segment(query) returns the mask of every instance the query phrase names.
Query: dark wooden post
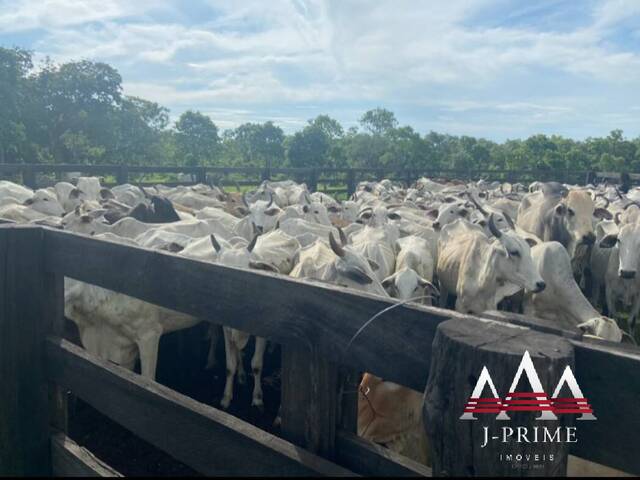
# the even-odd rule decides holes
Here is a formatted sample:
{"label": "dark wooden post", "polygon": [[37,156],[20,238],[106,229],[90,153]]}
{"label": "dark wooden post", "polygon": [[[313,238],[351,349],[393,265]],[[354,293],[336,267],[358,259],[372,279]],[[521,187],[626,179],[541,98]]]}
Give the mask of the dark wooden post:
{"label": "dark wooden post", "polygon": [[[565,339],[498,322],[470,320],[450,320],[439,324],[433,344],[432,359],[429,378],[425,393],[424,419],[432,450],[434,476],[565,476],[570,443],[557,442],[517,443],[515,435],[509,437],[512,442],[502,443],[505,427],[517,432],[517,427],[526,427],[528,439],[532,440],[534,427],[552,429],[569,427],[573,425],[574,415],[558,415],[557,420],[534,420],[542,413],[521,411],[507,413],[511,420],[496,420],[497,413],[474,413],[476,420],[462,420],[461,417],[485,366],[495,386],[499,398],[504,399],[508,393],[525,351],[529,352],[543,388],[549,398],[567,366],[574,368],[573,348]],[[514,390],[524,393],[533,391],[524,373]],[[496,397],[487,385],[477,397]],[[485,448],[485,428],[488,428],[489,438]]]}
{"label": "dark wooden post", "polygon": [[318,177],[318,173],[319,173],[317,168],[311,168],[309,174],[309,181],[307,186],[309,191],[312,192],[318,191],[317,190]]}
{"label": "dark wooden post", "polygon": [[34,166],[27,164],[22,167],[22,174],[23,184],[28,187],[35,190],[37,187],[36,176]]}
{"label": "dark wooden post", "polygon": [[44,345],[47,328],[45,313],[47,305],[43,266],[43,231],[40,227],[0,226],[0,378],[2,382],[0,393],[0,476],[51,476],[48,407],[48,390],[46,380],[44,356]]}
{"label": "dark wooden post", "polygon": [[124,165],[120,165],[117,170],[116,175],[116,182],[118,185],[122,185],[128,183],[129,179],[128,178],[128,167]]}
{"label": "dark wooden post", "polygon": [[206,184],[207,183],[206,178],[206,168],[204,167],[197,167],[196,172],[196,183]]}
{"label": "dark wooden post", "polygon": [[281,406],[282,434],[285,439],[330,460],[335,459],[335,449],[336,427],[338,420],[338,401],[339,393],[338,382],[339,374],[337,365],[328,361],[312,345],[311,350],[286,346],[282,346],[282,373]]}
{"label": "dark wooden post", "polygon": [[347,191],[349,197],[355,193],[356,185],[355,172],[353,169],[349,169],[347,173]]}

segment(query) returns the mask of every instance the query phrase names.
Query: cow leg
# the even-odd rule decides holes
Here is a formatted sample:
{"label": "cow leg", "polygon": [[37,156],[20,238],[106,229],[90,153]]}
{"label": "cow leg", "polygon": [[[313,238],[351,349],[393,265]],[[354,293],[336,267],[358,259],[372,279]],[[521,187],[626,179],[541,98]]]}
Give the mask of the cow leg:
{"label": "cow leg", "polygon": [[155,380],[155,376],[158,356],[159,343],[162,332],[160,328],[146,332],[146,334],[136,341],[139,350],[140,356],[141,372],[142,376]]}
{"label": "cow leg", "polygon": [[638,315],[640,311],[640,295],[635,299],[632,310],[629,316],[629,322],[630,334],[635,340],[635,333]]}
{"label": "cow leg", "polygon": [[237,362],[238,356],[236,352],[236,347],[232,339],[232,334],[230,329],[224,328],[223,330],[225,346],[226,370],[226,380],[224,392],[221,402],[221,406],[224,410],[228,408],[233,397],[233,384],[237,368]]}
{"label": "cow leg", "polygon": [[251,363],[252,372],[254,377],[254,386],[252,398],[252,406],[254,406],[261,410],[264,408],[263,399],[263,394],[261,382],[261,378],[264,361],[264,354],[267,343],[266,339],[259,337],[255,337],[255,348]]}
{"label": "cow leg", "polygon": [[244,368],[243,359],[243,350],[236,345],[237,363],[237,372],[238,380],[239,384],[244,385],[246,384],[246,373]]}
{"label": "cow leg", "polygon": [[617,315],[616,308],[616,302],[614,290],[611,285],[606,285],[606,296],[607,312],[609,317],[615,319]]}
{"label": "cow leg", "polygon": [[216,357],[216,349],[219,333],[218,329],[221,327],[211,324],[208,329],[207,336],[209,340],[209,348],[206,367],[204,368],[207,370],[212,369],[216,366],[217,362]]}

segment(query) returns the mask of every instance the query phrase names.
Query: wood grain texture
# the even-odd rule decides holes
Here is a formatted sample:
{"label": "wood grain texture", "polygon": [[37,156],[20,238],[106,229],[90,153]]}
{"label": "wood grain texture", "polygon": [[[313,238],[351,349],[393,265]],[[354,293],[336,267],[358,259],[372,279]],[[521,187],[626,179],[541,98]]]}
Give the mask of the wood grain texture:
{"label": "wood grain texture", "polygon": [[122,475],[111,467],[94,456],[91,452],[77,444],[63,433],[52,434],[51,441],[52,473],[56,477],[122,477]]}
{"label": "wood grain texture", "polygon": [[198,402],[152,381],[93,357],[82,349],[60,338],[49,338],[46,344],[46,356],[50,380],[70,389],[79,397],[107,416],[158,448],[199,472],[208,475],[265,475],[269,476],[312,475],[353,475],[349,471],[310,453],[226,413]]}
{"label": "wood grain texture", "polygon": [[[434,476],[565,476],[569,447],[568,443],[552,442],[516,442],[514,436],[508,444],[501,442],[502,427],[525,427],[532,438],[533,427],[554,429],[573,426],[573,415],[559,415],[556,420],[537,421],[540,412],[508,412],[511,421],[496,420],[497,414],[476,414],[476,420],[460,420],[461,416],[483,368],[487,368],[500,398],[506,398],[525,351],[529,352],[544,390],[549,397],[567,366],[574,368],[573,348],[566,339],[492,321],[476,322],[462,320],[445,322],[440,325],[434,342],[432,368],[425,393],[424,420],[430,442]],[[523,375],[515,391],[531,392],[531,386]],[[500,454],[522,455],[521,461],[501,459]],[[497,440],[489,440],[483,448],[486,427],[491,437],[496,436]],[[487,386],[481,397],[493,397]],[[535,454],[540,456],[536,462]]]}
{"label": "wood grain texture", "polygon": [[432,477],[431,469],[384,447],[363,439],[350,432],[338,431],[336,440],[337,450],[337,461],[342,465],[360,474],[368,476],[401,477]]}
{"label": "wood grain texture", "polygon": [[309,350],[287,346],[283,346],[282,351],[281,412],[283,437],[291,442],[332,461],[335,457],[335,435],[338,419],[338,366],[325,358],[314,348]]}
{"label": "wood grain texture", "polygon": [[36,227],[9,226],[0,228],[0,378],[3,386],[0,392],[0,475],[12,475],[17,476],[50,475],[50,458],[48,433],[48,394],[43,359],[43,344],[47,327],[44,321],[45,299],[43,288],[43,231]]}

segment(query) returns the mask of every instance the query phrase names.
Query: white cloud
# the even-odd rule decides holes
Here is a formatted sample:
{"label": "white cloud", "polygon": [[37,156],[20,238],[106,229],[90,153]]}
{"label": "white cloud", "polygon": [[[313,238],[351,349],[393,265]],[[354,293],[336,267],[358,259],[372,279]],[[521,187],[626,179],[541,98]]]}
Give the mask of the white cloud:
{"label": "white cloud", "polygon": [[[157,101],[179,111],[190,107],[217,113],[229,124],[241,118],[260,117],[260,112],[283,108],[290,110],[303,105],[317,105],[316,113],[329,110],[352,111],[355,106],[395,105],[399,109],[424,109],[451,114],[456,125],[467,126],[458,117],[467,113],[500,115],[510,123],[519,117],[524,125],[549,124],[566,125],[586,112],[610,112],[623,103],[593,101],[604,92],[628,92],[638,102],[635,86],[640,79],[640,53],[635,49],[617,44],[610,38],[622,27],[640,19],[640,0],[600,0],[591,11],[585,11],[582,26],[554,31],[534,22],[510,23],[509,18],[535,15],[538,9],[515,7],[513,0],[449,0],[445,2],[385,1],[289,0],[262,1],[200,0],[197,4],[203,15],[189,15],[188,6],[177,0],[166,0],[158,6],[150,0],[131,2],[122,0],[46,1],[22,0],[14,10],[0,9],[0,31],[37,29],[42,35],[34,48],[59,60],[90,58],[114,64],[123,73],[125,92]],[[484,26],[473,19],[490,9],[505,14],[500,27]],[[297,115],[279,114],[282,122],[299,123]],[[436,125],[454,125],[432,117]],[[561,8],[562,3],[550,2],[544,6]],[[563,92],[573,96],[570,102],[563,98]],[[603,115],[602,122],[614,121]],[[478,128],[486,128],[479,119]]]}

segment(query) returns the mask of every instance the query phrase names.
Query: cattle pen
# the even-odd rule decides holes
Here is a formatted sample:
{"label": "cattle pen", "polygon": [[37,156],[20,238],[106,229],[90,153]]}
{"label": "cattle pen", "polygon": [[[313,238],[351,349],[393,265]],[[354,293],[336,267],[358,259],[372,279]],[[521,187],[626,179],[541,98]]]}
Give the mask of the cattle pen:
{"label": "cattle pen", "polygon": [[[365,371],[422,392],[433,374],[433,342],[444,324],[477,322],[481,319],[438,308],[412,304],[397,306],[369,325],[354,340],[354,336],[373,315],[398,302],[329,285],[305,282],[266,272],[250,271],[178,257],[169,253],[129,246],[38,226],[1,225],[0,230],[0,373],[4,387],[0,396],[0,473],[7,475],[113,475],[118,473],[66,437],[68,391],[127,429],[198,472],[207,475],[394,475],[431,476],[431,470],[355,435],[356,397],[341,394],[353,388],[358,372]],[[96,285],[161,306],[268,338],[282,345],[282,437],[272,435],[248,423],[110,363],[99,360],[63,338],[65,277]],[[480,316],[501,328],[519,326],[518,335],[535,335],[549,342],[564,342],[571,351],[577,379],[598,416],[598,421],[580,423],[580,442],[571,445],[571,455],[640,475],[640,457],[636,452],[640,434],[640,353],[631,347],[583,338],[580,334],[560,330],[540,320],[509,313],[493,313]],[[245,291],[253,292],[249,303]],[[453,444],[446,448],[464,448]]]}
{"label": "cattle pen", "polygon": [[[385,178],[410,184],[422,176],[463,180],[468,179],[484,179],[488,181],[526,182],[539,181],[557,181],[582,185],[601,180],[618,183],[622,174],[614,172],[599,172],[576,170],[457,170],[437,168],[401,169],[396,167],[376,168],[342,168],[320,167],[298,168],[188,166],[144,166],[65,164],[0,164],[0,179],[7,178],[34,189],[50,185],[62,179],[65,173],[76,173],[106,176],[104,186],[129,183],[145,186],[160,184],[171,186],[204,183],[237,187],[256,186],[265,180],[275,180],[294,179],[297,183],[305,182],[310,190],[352,195],[359,181],[381,180]],[[640,173],[629,173],[629,180],[634,184],[640,183]],[[151,181],[153,175],[169,176],[171,180]],[[187,177],[181,180],[177,176],[181,174]]]}

